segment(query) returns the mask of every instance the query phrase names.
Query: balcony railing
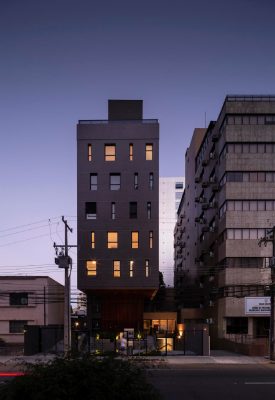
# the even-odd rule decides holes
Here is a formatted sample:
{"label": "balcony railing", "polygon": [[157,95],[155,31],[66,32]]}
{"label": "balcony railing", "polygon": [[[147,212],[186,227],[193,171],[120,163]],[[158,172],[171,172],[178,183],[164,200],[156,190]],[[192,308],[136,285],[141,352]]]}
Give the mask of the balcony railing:
{"label": "balcony railing", "polygon": [[156,124],[158,123],[158,119],[138,119],[136,120],[80,120],[79,119],[78,124],[84,124],[82,125],[91,124],[119,124],[123,123],[144,124]]}

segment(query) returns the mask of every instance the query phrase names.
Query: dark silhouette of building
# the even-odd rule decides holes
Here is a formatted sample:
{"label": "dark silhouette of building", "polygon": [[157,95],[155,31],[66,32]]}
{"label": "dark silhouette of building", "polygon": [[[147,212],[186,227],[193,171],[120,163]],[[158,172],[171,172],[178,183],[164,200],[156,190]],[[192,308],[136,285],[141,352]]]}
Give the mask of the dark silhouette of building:
{"label": "dark silhouette of building", "polygon": [[78,187],[78,288],[87,294],[87,314],[88,328],[94,331],[120,331],[127,328],[143,329],[143,318],[144,300],[153,297],[158,287],[159,272],[158,257],[158,240],[159,212],[158,202],[159,184],[159,125],[157,119],[143,120],[142,100],[108,100],[108,120],[80,120],[77,127],[78,155],[77,175]]}

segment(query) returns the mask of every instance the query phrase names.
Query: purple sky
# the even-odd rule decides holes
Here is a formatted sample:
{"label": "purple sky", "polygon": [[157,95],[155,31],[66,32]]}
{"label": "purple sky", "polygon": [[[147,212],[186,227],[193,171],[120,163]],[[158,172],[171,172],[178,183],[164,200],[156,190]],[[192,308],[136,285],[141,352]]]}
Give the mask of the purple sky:
{"label": "purple sky", "polygon": [[[1,172],[0,274],[16,272],[48,273],[61,282],[64,274],[53,265],[53,252],[48,219],[52,217],[51,238],[59,242],[63,236],[63,225],[53,218],[66,214],[72,227],[76,228],[76,124],[79,119],[107,119],[107,99],[144,99],[144,118],[158,118],[160,123],[160,175],[165,176],[184,175],[184,154],[195,127],[203,127],[205,122],[216,118],[226,94],[275,94],[275,4],[274,0],[191,0],[147,1],[111,0],[1,0],[0,5],[0,121],[1,143],[0,150]],[[7,229],[43,220],[44,222],[11,230]],[[75,236],[71,235],[70,240],[75,244]],[[35,264],[40,267],[24,267]]]}

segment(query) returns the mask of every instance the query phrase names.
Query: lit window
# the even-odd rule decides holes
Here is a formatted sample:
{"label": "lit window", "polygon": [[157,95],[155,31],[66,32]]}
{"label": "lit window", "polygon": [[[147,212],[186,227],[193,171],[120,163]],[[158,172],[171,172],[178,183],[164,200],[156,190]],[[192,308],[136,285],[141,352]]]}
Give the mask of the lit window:
{"label": "lit window", "polygon": [[134,230],[131,234],[131,246],[133,249],[137,249],[139,246],[139,232],[135,231]]}
{"label": "lit window", "polygon": [[115,220],[116,216],[116,204],[117,203],[113,202],[111,204],[111,219],[114,220]]}
{"label": "lit window", "polygon": [[131,142],[129,145],[129,160],[132,161],[133,161],[133,145]]}
{"label": "lit window", "polygon": [[153,160],[153,144],[146,144],[146,160]]}
{"label": "lit window", "polygon": [[120,190],[120,174],[110,174],[110,190]]}
{"label": "lit window", "polygon": [[94,260],[90,261],[87,261],[86,263],[87,275],[90,276],[96,276],[97,274],[97,262]]}
{"label": "lit window", "polygon": [[133,277],[134,271],[134,262],[135,261],[131,260],[129,262],[129,276],[132,277]]}
{"label": "lit window", "polygon": [[116,157],[116,145],[114,144],[106,144],[105,147],[105,161],[115,161]]}
{"label": "lit window", "polygon": [[118,277],[119,279],[120,275],[120,261],[118,260],[114,260],[113,263],[113,275],[114,277]]}
{"label": "lit window", "polygon": [[153,231],[150,231],[149,234],[149,248],[152,249],[153,247]]}
{"label": "lit window", "polygon": [[148,277],[149,277],[149,261],[147,258],[145,261],[145,276]]}
{"label": "lit window", "polygon": [[90,174],[90,190],[95,191],[97,190],[97,174]]}
{"label": "lit window", "polygon": [[130,219],[136,219],[137,217],[137,202],[130,202],[129,205],[129,215]]}
{"label": "lit window", "polygon": [[93,230],[91,233],[91,248],[94,249],[95,247],[95,233]]}
{"label": "lit window", "polygon": [[108,249],[113,249],[118,248],[118,233],[116,232],[108,232],[108,243],[107,245]]}
{"label": "lit window", "polygon": [[134,173],[134,189],[137,190],[138,188],[138,173]]}
{"label": "lit window", "polygon": [[97,209],[96,202],[88,202],[85,204],[86,212],[86,219],[96,219],[97,217]]}
{"label": "lit window", "polygon": [[149,175],[149,188],[152,190],[154,186],[154,175],[155,174],[151,173]]}
{"label": "lit window", "polygon": [[92,145],[90,144],[88,144],[88,161],[92,161]]}
{"label": "lit window", "polygon": [[151,219],[151,202],[147,202],[147,218],[150,219]]}

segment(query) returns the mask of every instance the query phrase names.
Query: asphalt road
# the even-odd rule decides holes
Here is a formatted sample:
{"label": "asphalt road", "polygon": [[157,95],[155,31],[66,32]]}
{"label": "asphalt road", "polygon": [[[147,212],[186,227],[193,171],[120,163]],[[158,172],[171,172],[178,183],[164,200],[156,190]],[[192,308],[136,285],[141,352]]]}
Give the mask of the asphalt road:
{"label": "asphalt road", "polygon": [[256,400],[275,399],[275,365],[205,365],[191,364],[193,365],[172,366],[168,369],[157,369],[148,371],[148,378],[151,383],[158,388],[164,400],[201,400]]}

